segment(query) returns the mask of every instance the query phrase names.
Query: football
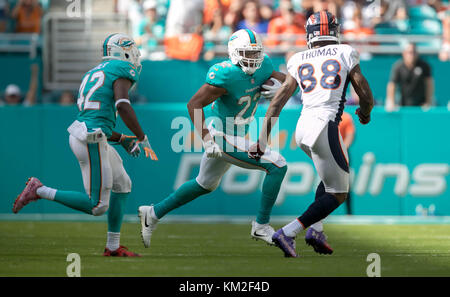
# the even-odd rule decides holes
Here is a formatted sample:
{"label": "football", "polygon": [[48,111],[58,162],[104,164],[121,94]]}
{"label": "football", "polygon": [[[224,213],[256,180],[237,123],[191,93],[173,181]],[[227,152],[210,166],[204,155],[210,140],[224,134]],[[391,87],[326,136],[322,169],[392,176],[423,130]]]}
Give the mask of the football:
{"label": "football", "polygon": [[265,85],[269,86],[273,86],[274,84],[274,83],[270,78],[264,82],[261,86],[263,89]]}

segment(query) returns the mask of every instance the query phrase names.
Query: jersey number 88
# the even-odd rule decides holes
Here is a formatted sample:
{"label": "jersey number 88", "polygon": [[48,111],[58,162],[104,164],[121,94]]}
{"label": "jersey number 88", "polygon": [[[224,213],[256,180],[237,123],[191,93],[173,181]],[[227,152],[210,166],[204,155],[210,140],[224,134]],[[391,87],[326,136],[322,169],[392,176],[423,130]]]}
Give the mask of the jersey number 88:
{"label": "jersey number 88", "polygon": [[[336,60],[331,59],[326,61],[322,64],[321,69],[323,74],[320,80],[320,84],[322,88],[327,89],[336,89],[340,87],[341,81],[341,77],[339,73],[341,69],[339,62]],[[314,90],[317,84],[317,80],[314,76],[314,68],[310,63],[305,63],[300,66],[298,71],[302,89],[304,93],[308,93]]]}

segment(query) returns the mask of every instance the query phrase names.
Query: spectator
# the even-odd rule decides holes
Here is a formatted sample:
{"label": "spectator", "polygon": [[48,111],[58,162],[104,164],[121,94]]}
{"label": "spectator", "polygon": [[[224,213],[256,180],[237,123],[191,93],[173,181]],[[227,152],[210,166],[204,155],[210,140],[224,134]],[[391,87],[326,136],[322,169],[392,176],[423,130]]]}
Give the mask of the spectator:
{"label": "spectator", "polygon": [[268,29],[268,39],[266,43],[269,46],[273,46],[277,45],[283,47],[284,49],[288,49],[294,45],[299,46],[306,46],[306,40],[304,37],[305,32],[304,24],[300,24],[293,7],[291,1],[281,1],[280,4],[280,16],[273,19],[269,22]]}
{"label": "spectator", "polygon": [[363,23],[362,11],[361,8],[357,7],[354,11],[352,19],[352,25],[348,25],[347,27],[348,29],[343,30],[343,34],[354,39],[358,39],[359,40],[363,39],[369,35],[371,35],[375,34],[374,30],[373,29],[369,27],[365,27]]}
{"label": "spectator", "polygon": [[65,91],[61,93],[59,100],[58,100],[60,105],[65,106],[69,106],[74,104],[75,102],[74,95],[72,91]]}
{"label": "spectator", "polygon": [[400,101],[400,106],[416,106],[429,107],[432,102],[432,98],[434,90],[434,84],[429,64],[424,61],[419,57],[415,44],[408,44],[405,48],[402,55],[404,57],[393,66],[390,80],[387,86],[386,110],[391,111],[396,107],[395,99],[396,87],[398,86],[401,94]]}
{"label": "spectator", "polygon": [[202,31],[203,18],[204,0],[192,0],[188,1],[180,0],[171,0],[170,6],[166,22],[165,44],[166,54],[169,58],[184,60],[197,61],[203,48],[203,36],[201,35]]}
{"label": "spectator", "polygon": [[407,6],[405,0],[392,0],[390,1],[382,0],[380,5],[378,14],[372,19],[372,25],[374,26],[381,23],[400,21],[404,21],[408,19]]}
{"label": "spectator", "polygon": [[439,59],[444,62],[445,61],[450,61],[450,3],[449,5],[449,9],[440,13],[440,17],[442,21],[443,34],[442,39],[442,45],[441,49],[439,53]]}
{"label": "spectator", "polygon": [[43,12],[37,0],[19,0],[16,6],[12,12],[12,18],[16,20],[16,28],[15,32],[20,33],[40,33],[41,25],[41,19]]}
{"label": "spectator", "polygon": [[236,30],[244,29],[248,29],[252,30],[257,33],[267,33],[268,27],[268,22],[263,20],[260,14],[260,9],[259,2],[255,0],[250,0],[245,3],[242,12],[244,19],[239,22],[236,28]]}
{"label": "spectator", "polygon": [[226,45],[229,37],[232,33],[232,29],[228,26],[225,25],[222,16],[222,9],[218,8],[220,9],[215,10],[210,28],[208,28],[204,34],[205,39],[207,40],[205,44],[205,48],[206,50],[204,56],[204,60],[212,60],[215,56],[215,52],[213,48],[216,44],[221,44]]}
{"label": "spectator", "polygon": [[325,10],[325,11],[329,11],[331,13],[339,19],[340,15],[340,8],[339,8],[342,1],[322,0],[314,0],[313,3],[313,13]]}
{"label": "spectator", "polygon": [[135,39],[136,43],[139,47],[151,50],[157,47],[164,36],[164,24],[158,21],[157,8],[157,4],[156,0],[147,0],[143,3],[144,17],[138,26],[138,32],[135,33],[136,38]]}
{"label": "spectator", "polygon": [[5,32],[7,28],[8,21],[9,5],[7,0],[0,0],[0,33]]}
{"label": "spectator", "polygon": [[273,8],[274,6],[274,0],[261,0],[259,1],[260,5],[260,14],[262,19],[269,22],[274,16]]}
{"label": "spectator", "polygon": [[234,32],[237,25],[242,19],[242,12],[244,4],[244,0],[233,0],[230,4],[226,13],[225,12],[224,21],[225,25],[229,26]]}
{"label": "spectator", "polygon": [[204,0],[191,0],[187,1],[183,0],[171,0],[166,22],[166,37],[170,37],[177,36],[184,34],[200,33],[203,21]]}
{"label": "spectator", "polygon": [[[342,116],[342,120],[339,125],[339,131],[342,137],[344,144],[346,147],[348,151],[348,161],[350,164],[350,148],[354,140],[355,136],[355,127],[352,118],[350,114],[346,112],[343,112]],[[350,190],[349,190],[346,201],[345,202],[348,216],[352,214],[351,195]]]}
{"label": "spectator", "polygon": [[445,11],[446,9],[445,5],[443,4],[441,0],[427,0],[427,5],[431,7],[438,13]]}
{"label": "spectator", "polygon": [[13,84],[9,84],[6,88],[4,94],[4,104],[12,106],[13,105],[17,105],[21,103],[21,99],[22,95],[20,88],[17,85]]}

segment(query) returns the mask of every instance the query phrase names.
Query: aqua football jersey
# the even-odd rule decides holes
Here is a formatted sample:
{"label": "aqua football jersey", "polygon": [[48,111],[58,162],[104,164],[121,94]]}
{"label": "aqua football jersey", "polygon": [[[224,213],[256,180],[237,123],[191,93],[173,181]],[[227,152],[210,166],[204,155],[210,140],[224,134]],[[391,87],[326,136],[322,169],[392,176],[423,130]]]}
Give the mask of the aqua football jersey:
{"label": "aqua football jersey", "polygon": [[140,73],[138,69],[132,64],[128,62],[119,60],[109,60],[101,63],[96,67],[87,72],[84,76],[78,94],[77,104],[80,111],[78,115],[77,120],[85,123],[89,131],[100,127],[107,137],[111,137],[112,131],[116,124],[116,112],[113,85],[116,80],[120,78],[128,79],[134,83],[138,81]]}
{"label": "aqua football jersey", "polygon": [[274,69],[271,59],[266,54],[262,64],[262,66],[252,75],[245,74],[239,66],[232,64],[231,60],[227,60],[221,63],[218,63],[209,68],[206,78],[206,83],[226,89],[227,93],[212,103],[211,107],[213,115],[220,119],[222,126],[216,124],[218,123],[213,121],[215,129],[220,129],[227,134],[239,135],[246,134],[250,123],[253,119],[260,97],[261,86],[265,81],[269,79]]}

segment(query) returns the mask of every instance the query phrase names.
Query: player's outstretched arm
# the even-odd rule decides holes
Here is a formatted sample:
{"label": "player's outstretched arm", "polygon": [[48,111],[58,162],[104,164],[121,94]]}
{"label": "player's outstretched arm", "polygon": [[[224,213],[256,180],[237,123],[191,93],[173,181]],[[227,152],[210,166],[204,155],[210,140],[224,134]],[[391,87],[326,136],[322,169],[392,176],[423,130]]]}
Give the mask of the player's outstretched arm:
{"label": "player's outstretched arm", "polygon": [[113,86],[114,92],[114,96],[116,103],[116,108],[118,112],[126,126],[130,129],[137,138],[137,140],[133,147],[130,151],[131,154],[133,154],[140,150],[138,145],[141,145],[145,151],[146,157],[149,157],[153,160],[157,160],[156,154],[152,150],[147,137],[144,133],[138,121],[134,110],[131,106],[128,93],[133,83],[129,80],[124,78],[120,78],[115,81]]}
{"label": "player's outstretched arm", "polygon": [[374,102],[373,95],[367,80],[361,72],[360,66],[357,65],[350,71],[349,76],[350,80],[355,91],[359,97],[359,103],[360,107],[356,111],[357,116],[358,114],[359,119],[362,124],[366,124],[370,122],[370,114],[374,106]]}
{"label": "player's outstretched arm", "polygon": [[257,143],[254,146],[256,147],[251,147],[248,154],[250,158],[258,159],[261,157],[265,150],[272,127],[274,126],[282,109],[289,99],[294,93],[298,86],[297,82],[294,77],[288,74],[284,82],[275,95],[270,104],[266,113],[263,125],[260,136]]}
{"label": "player's outstretched arm", "polygon": [[194,95],[190,100],[187,105],[188,110],[191,120],[194,124],[195,128],[202,138],[205,149],[205,151],[209,157],[217,157],[220,155],[220,151],[212,136],[210,135],[209,131],[206,127],[205,122],[205,118],[203,108],[210,104],[223,95],[227,92],[225,88],[218,87],[205,83]]}

